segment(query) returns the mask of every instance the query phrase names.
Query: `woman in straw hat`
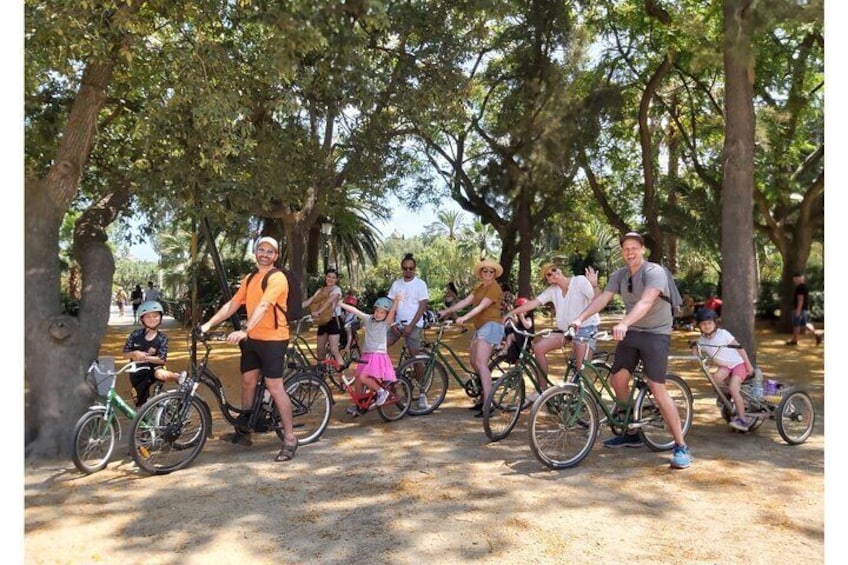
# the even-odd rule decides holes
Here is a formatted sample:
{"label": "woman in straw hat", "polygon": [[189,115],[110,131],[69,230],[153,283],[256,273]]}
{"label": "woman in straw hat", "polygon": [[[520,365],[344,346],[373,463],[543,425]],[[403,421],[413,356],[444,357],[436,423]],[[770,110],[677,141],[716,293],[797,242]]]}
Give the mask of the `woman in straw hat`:
{"label": "woman in straw hat", "polygon": [[[600,292],[597,272],[590,266],[585,269],[585,275],[567,276],[561,268],[552,263],[544,263],[540,269],[542,282],[549,286],[536,297],[520,306],[513,308],[504,318],[530,311],[548,303],[554,306],[557,328],[563,332],[567,332],[569,325],[588,305]],[[590,348],[594,348],[594,342],[590,339],[596,332],[601,320],[597,313],[585,320],[577,332],[577,338],[573,343],[573,352],[575,359],[584,360]],[[555,333],[534,341],[533,348],[535,357],[541,369],[548,375],[549,365],[546,354],[552,350],[565,346],[565,333]],[[549,386],[545,378],[539,382],[539,388],[543,391]],[[538,398],[539,393],[534,392],[525,399],[531,402]]]}
{"label": "woman in straw hat", "polygon": [[482,396],[472,408],[479,411],[474,417],[482,417],[482,402],[492,390],[492,379],[487,364],[493,348],[501,343],[504,336],[504,327],[502,321],[501,308],[502,290],[496,279],[503,274],[503,267],[490,259],[484,259],[475,264],[474,271],[480,281],[468,296],[437,313],[441,319],[453,312],[472,305],[472,309],[455,321],[460,325],[473,318],[476,331],[470,346],[470,363],[480,378],[482,386]]}

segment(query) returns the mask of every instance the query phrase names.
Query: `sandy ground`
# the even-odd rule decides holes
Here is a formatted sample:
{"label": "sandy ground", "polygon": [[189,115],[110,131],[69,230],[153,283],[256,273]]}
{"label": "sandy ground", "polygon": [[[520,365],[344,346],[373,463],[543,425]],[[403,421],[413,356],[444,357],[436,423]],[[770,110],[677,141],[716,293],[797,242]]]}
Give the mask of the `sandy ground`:
{"label": "sandy ground", "polygon": [[[688,438],[694,457],[692,468],[677,472],[668,468],[669,453],[654,453],[645,448],[610,450],[600,445],[610,432],[605,429],[591,454],[576,469],[549,471],[534,458],[528,445],[526,414],[508,439],[490,444],[479,420],[471,417],[466,396],[453,382],[444,405],[433,415],[384,424],[375,412],[353,420],[343,414],[348,402],[339,392],[329,428],[318,443],[301,447],[291,463],[272,462],[281,444],[274,434],[255,435],[253,447],[235,446],[216,438],[229,430],[217,413],[213,437],[191,467],[167,476],[149,477],[140,472],[122,448],[106,470],[89,476],[80,474],[70,461],[47,462],[25,469],[25,522],[24,555],[26,563],[323,563],[380,561],[392,563],[444,563],[517,561],[524,563],[773,563],[787,561],[807,564],[824,562],[824,453],[823,350],[808,342],[792,350],[781,345],[786,337],[764,329],[758,333],[761,363],[769,377],[807,388],[818,410],[814,435],[802,446],[785,445],[771,420],[751,435],[734,433],[721,418],[706,382],[684,364],[672,368],[685,377],[695,393],[695,421]],[[224,348],[214,356],[216,372],[229,374],[227,395],[236,393],[235,351]],[[117,354],[129,329],[125,320],[115,320],[101,354]],[[172,368],[185,367],[186,347],[178,329],[172,328]],[[674,351],[682,353],[687,335],[675,333]]]}

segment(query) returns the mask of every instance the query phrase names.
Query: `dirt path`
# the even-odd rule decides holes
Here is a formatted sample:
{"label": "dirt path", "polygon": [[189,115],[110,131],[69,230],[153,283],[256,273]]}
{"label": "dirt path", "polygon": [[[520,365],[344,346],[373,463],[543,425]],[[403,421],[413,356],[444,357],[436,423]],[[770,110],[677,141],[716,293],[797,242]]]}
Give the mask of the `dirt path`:
{"label": "dirt path", "polygon": [[[777,562],[820,563],[824,561],[824,421],[822,349],[806,344],[792,350],[781,346],[785,336],[759,331],[760,362],[770,377],[807,388],[818,410],[814,435],[802,446],[785,445],[770,420],[753,434],[740,435],[725,425],[704,382],[684,366],[677,367],[695,392],[695,422],[688,438],[695,459],[690,470],[669,471],[669,454],[640,449],[609,450],[599,444],[610,435],[606,429],[588,458],[572,471],[550,471],[537,462],[528,448],[526,415],[506,440],[489,444],[479,421],[471,417],[466,396],[453,383],[443,407],[433,415],[384,424],[375,413],[354,419],[344,416],[345,399],[339,394],[329,429],[318,443],[300,448],[292,463],[273,463],[280,442],[273,433],[255,437],[254,447],[233,446],[216,438],[228,430],[217,415],[214,425],[216,435],[189,469],[161,477],[144,477],[123,452],[102,472],[89,476],[80,475],[69,460],[25,469],[25,559],[27,563],[280,563],[381,561],[395,563],[446,562],[495,562],[508,559],[526,563],[773,563]],[[114,326],[101,353],[118,354],[128,328]],[[185,345],[172,329],[172,367],[185,363]],[[236,353],[221,351],[214,366],[235,374]],[[682,353],[687,336],[676,332],[674,350]],[[228,394],[235,393],[235,380],[230,378]]]}

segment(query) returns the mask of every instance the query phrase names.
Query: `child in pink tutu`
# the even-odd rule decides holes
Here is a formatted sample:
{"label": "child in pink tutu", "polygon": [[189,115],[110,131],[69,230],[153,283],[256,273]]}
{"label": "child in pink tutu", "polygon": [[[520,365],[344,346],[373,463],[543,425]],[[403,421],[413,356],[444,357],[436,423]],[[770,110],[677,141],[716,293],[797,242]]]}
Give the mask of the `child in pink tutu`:
{"label": "child in pink tutu", "polygon": [[394,366],[387,352],[387,331],[393,322],[398,303],[404,296],[396,295],[393,300],[386,297],[379,298],[374,302],[374,315],[369,315],[346,303],[340,303],[339,307],[363,320],[364,336],[361,359],[364,363],[356,365],[356,387],[363,385],[377,393],[376,406],[383,406],[388,396],[388,391],[382,388],[375,379],[382,381],[396,381]]}

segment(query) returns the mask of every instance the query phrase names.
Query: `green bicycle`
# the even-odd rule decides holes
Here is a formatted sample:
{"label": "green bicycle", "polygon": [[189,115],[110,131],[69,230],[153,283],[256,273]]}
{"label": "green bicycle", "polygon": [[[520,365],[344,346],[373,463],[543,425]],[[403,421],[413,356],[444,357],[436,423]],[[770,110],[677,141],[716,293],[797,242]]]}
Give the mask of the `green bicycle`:
{"label": "green bicycle", "polygon": [[[449,374],[470,398],[480,398],[482,390],[480,379],[476,372],[464,363],[455,351],[443,340],[445,331],[449,328],[458,327],[451,321],[432,323],[430,328],[436,330],[436,336],[426,353],[421,353],[400,363],[397,370],[397,375],[406,377],[412,386],[412,403],[407,413],[416,416],[427,415],[436,410],[445,399],[449,383]],[[460,328],[463,334],[468,328]]]}
{"label": "green bicycle", "polygon": [[[105,468],[114,452],[115,445],[122,435],[121,423],[118,416],[122,415],[130,420],[135,418],[136,410],[118,394],[115,388],[117,376],[123,373],[133,373],[139,369],[135,362],[129,362],[116,371],[114,367],[114,358],[107,357],[93,361],[86,372],[85,379],[97,397],[97,404],[91,406],[80,418],[75,425],[73,432],[72,458],[77,470],[87,474],[92,474]],[[151,397],[162,391],[163,383],[158,381],[152,385]]]}
{"label": "green bicycle", "polygon": [[[614,433],[619,434],[626,430],[635,430],[646,445],[653,451],[671,450],[674,445],[674,439],[655,403],[640,362],[633,374],[626,407],[620,411],[605,401],[602,391],[610,398],[615,398],[608,380],[597,381],[586,370],[587,364],[576,372],[569,381],[557,387],[549,389],[536,400],[532,408],[529,432],[529,443],[534,456],[544,465],[553,469],[563,469],[576,466],[589,454],[598,435],[602,421],[599,415],[599,408]],[[669,373],[666,377],[666,387],[677,409],[684,438],[691,427],[693,416],[693,398],[690,388],[681,377]]]}
{"label": "green bicycle", "polygon": [[[525,402],[526,381],[530,382],[537,393],[542,394],[541,382],[543,378],[548,388],[553,384],[538,364],[532,351],[531,338],[546,337],[555,333],[564,333],[558,329],[546,329],[535,333],[529,332],[508,320],[514,332],[518,335],[525,337],[518,359],[514,364],[509,364],[501,355],[490,362],[493,380],[492,391],[483,404],[483,423],[484,431],[491,441],[498,441],[506,438],[516,425],[521,411],[528,407],[529,402]],[[611,368],[607,361],[608,353],[602,352],[593,355],[592,361],[583,364],[583,369],[594,384],[605,381]],[[572,379],[578,368],[572,354],[569,356],[564,381]],[[600,333],[587,338],[580,338],[566,334],[566,341],[579,340],[589,342],[599,338]]]}

